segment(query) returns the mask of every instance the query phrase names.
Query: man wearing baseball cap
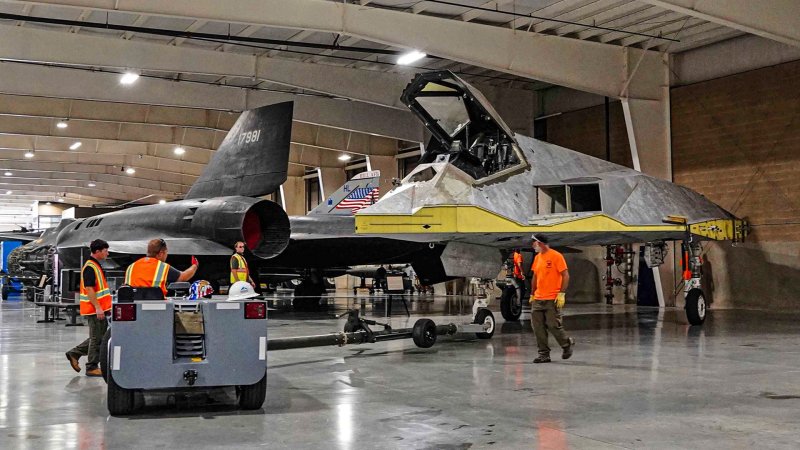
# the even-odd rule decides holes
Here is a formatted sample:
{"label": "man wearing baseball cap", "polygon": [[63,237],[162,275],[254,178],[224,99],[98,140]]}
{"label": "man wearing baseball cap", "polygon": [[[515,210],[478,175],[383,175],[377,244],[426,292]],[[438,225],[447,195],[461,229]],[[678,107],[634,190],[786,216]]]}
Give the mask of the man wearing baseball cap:
{"label": "man wearing baseball cap", "polygon": [[538,363],[551,363],[548,332],[552,333],[558,343],[562,348],[562,359],[569,359],[572,355],[575,341],[567,336],[563,328],[561,310],[565,303],[565,292],[569,283],[569,275],[566,263],[562,254],[553,249],[549,248],[547,236],[540,234],[533,234],[533,248],[537,253],[532,265],[533,278],[531,284],[534,291],[530,298],[532,326],[536,337],[539,355],[533,362]]}

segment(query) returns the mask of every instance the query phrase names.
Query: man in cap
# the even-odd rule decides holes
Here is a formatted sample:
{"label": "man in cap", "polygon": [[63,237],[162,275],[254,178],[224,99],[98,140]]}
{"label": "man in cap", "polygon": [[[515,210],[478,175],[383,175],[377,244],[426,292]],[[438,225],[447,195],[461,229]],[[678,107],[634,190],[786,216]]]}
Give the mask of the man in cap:
{"label": "man in cap", "polygon": [[530,298],[530,302],[532,306],[531,315],[532,326],[536,337],[539,355],[533,363],[550,363],[550,349],[548,343],[548,331],[553,334],[556,340],[563,350],[561,359],[569,359],[572,355],[575,341],[567,336],[563,328],[561,310],[565,303],[565,292],[569,283],[569,275],[565,259],[562,254],[550,248],[548,244],[548,238],[544,235],[536,234],[532,236],[533,242],[533,248],[537,253],[532,265],[532,279],[531,286],[534,291]]}

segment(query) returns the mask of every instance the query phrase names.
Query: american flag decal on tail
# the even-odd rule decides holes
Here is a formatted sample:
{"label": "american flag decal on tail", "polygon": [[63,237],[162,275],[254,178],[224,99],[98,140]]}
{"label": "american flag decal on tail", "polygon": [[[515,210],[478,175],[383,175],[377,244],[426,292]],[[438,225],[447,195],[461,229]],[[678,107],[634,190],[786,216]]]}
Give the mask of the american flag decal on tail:
{"label": "american flag decal on tail", "polygon": [[353,190],[348,196],[335,206],[336,209],[350,209],[354,213],[363,208],[373,204],[379,199],[379,187],[360,187]]}

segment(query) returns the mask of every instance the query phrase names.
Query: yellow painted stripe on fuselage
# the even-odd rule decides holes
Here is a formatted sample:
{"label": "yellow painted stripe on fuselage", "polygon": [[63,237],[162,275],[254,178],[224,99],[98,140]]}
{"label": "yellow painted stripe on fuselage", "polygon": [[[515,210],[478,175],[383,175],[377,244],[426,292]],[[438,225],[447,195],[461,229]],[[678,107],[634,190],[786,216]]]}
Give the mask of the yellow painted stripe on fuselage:
{"label": "yellow painted stripe on fuselage", "polygon": [[464,206],[449,205],[443,206],[423,207],[412,215],[397,214],[393,215],[383,215],[355,214],[357,234],[395,234],[418,233],[422,234],[439,233],[507,233],[551,230],[565,232],[616,231],[661,231],[665,232],[684,231],[684,226],[670,224],[633,226],[627,225],[604,214],[598,214],[581,217],[565,217],[561,222],[544,225],[522,225],[508,218],[476,206]]}
{"label": "yellow painted stripe on fuselage", "polygon": [[[602,213],[580,217],[566,217],[558,223],[524,225],[475,205],[440,205],[420,208],[416,213],[407,215],[403,214],[355,214],[356,234],[420,234],[489,233],[569,232],[665,232],[672,233],[685,231],[685,226],[673,224],[645,225],[629,225]],[[692,226],[692,231],[700,235],[719,240],[731,239],[734,234],[723,232],[708,233],[709,226],[715,224],[723,230],[736,228],[732,220],[721,219]]]}

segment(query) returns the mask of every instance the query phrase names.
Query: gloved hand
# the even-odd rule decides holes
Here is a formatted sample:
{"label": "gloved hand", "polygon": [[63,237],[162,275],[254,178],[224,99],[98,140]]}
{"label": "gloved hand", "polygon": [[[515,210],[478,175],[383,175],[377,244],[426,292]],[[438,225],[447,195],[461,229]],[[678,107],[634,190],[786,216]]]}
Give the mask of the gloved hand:
{"label": "gloved hand", "polygon": [[191,259],[191,264],[199,267],[199,263],[196,257],[194,256],[192,256]]}
{"label": "gloved hand", "polygon": [[555,300],[555,304],[556,308],[561,309],[564,305],[566,300],[564,292],[559,292]]}
{"label": "gloved hand", "polygon": [[533,303],[535,300],[534,295],[532,294],[529,299],[529,303]]}

